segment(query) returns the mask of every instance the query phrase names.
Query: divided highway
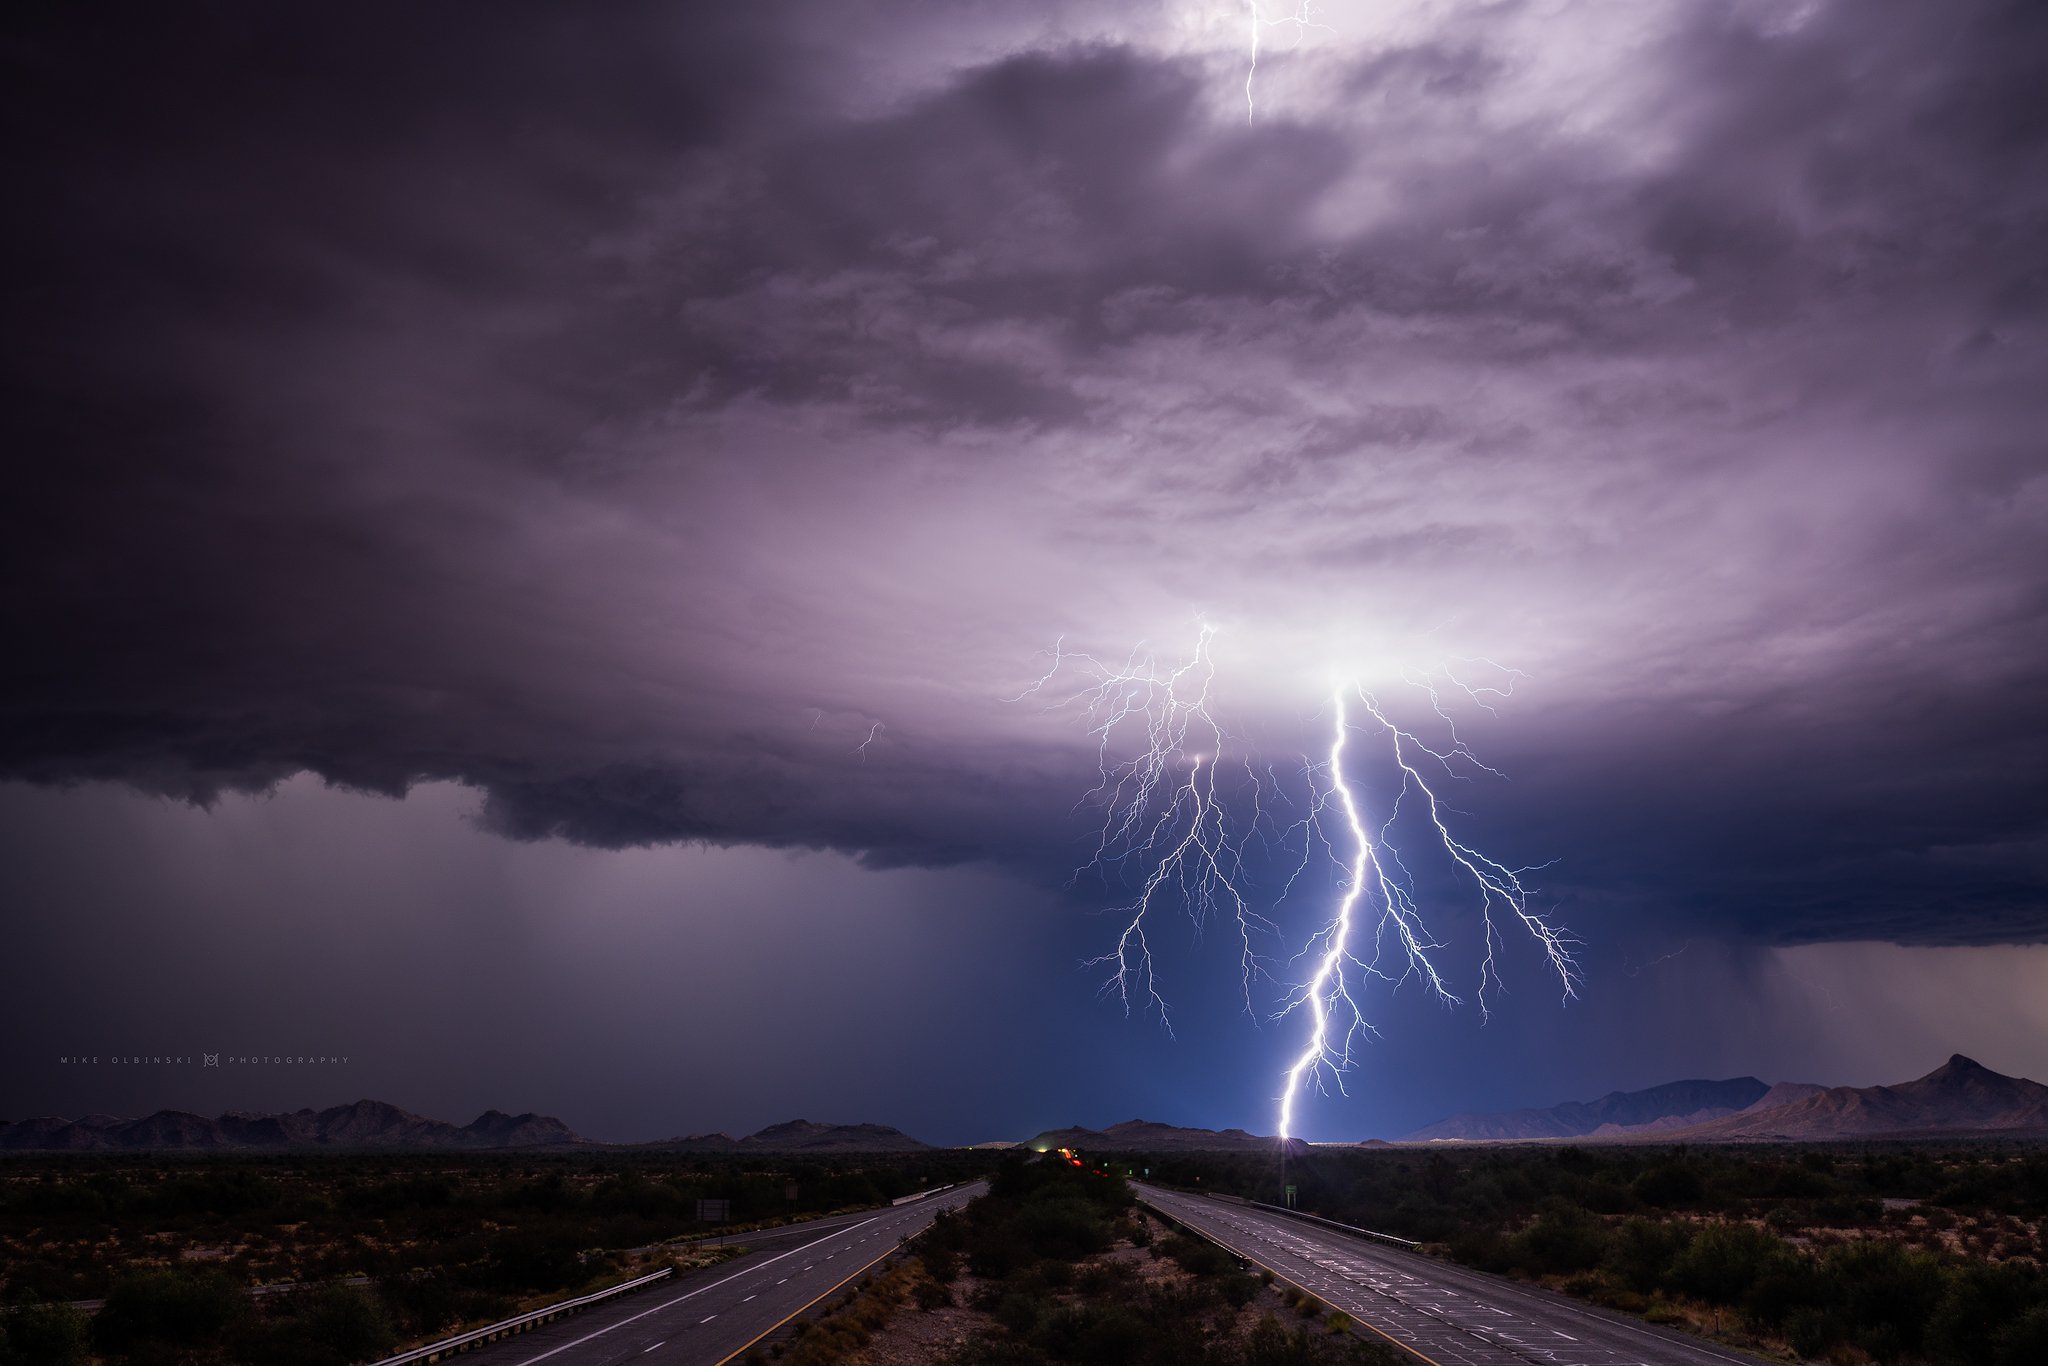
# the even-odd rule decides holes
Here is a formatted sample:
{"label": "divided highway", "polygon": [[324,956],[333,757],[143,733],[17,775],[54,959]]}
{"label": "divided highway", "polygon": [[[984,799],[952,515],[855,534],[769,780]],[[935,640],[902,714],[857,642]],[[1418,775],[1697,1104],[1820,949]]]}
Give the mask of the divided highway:
{"label": "divided highway", "polygon": [[986,1190],[986,1182],[976,1182],[906,1205],[865,1214],[827,1218],[734,1238],[753,1249],[742,1257],[460,1355],[462,1366],[705,1366],[729,1360],[811,1304],[835,1292],[896,1249],[901,1240],[927,1227],[941,1210],[957,1208]]}
{"label": "divided highway", "polygon": [[1702,1342],[1554,1294],[1270,1211],[1132,1183],[1143,1201],[1322,1299],[1431,1366],[1759,1366],[1764,1359]]}

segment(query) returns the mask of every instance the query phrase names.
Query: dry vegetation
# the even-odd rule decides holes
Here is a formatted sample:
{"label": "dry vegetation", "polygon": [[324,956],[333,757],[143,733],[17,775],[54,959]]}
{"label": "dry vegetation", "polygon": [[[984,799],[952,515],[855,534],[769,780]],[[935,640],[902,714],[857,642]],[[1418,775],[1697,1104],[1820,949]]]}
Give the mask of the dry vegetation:
{"label": "dry vegetation", "polygon": [[806,1159],[637,1153],[592,1155],[302,1155],[142,1157],[126,1154],[14,1157],[0,1164],[0,1306],[0,1364],[83,1361],[89,1351],[105,1362],[263,1363],[360,1361],[667,1265],[695,1268],[729,1256],[732,1249],[690,1240],[712,1229],[695,1219],[698,1198],[728,1198],[735,1223],[756,1227],[845,1208],[866,1207],[911,1191],[977,1175],[990,1159],[969,1154],[843,1155]]}
{"label": "dry vegetation", "polygon": [[[1482,1269],[1533,1279],[1570,1294],[1732,1343],[1802,1360],[1946,1366],[2035,1366],[2048,1361],[2048,1271],[2044,1271],[2043,1226],[2048,1217],[2048,1152],[2008,1142],[1733,1146],[1463,1146],[1449,1150],[1319,1151],[1289,1168],[1303,1207],[1336,1219],[1423,1240],[1436,1251]],[[1219,1156],[1150,1159],[1168,1181],[1277,1202],[1277,1173],[1270,1161]]]}
{"label": "dry vegetation", "polygon": [[1125,1183],[1050,1160],[1012,1166],[999,1176],[989,1197],[935,1225],[913,1257],[842,1296],[828,1314],[755,1355],[783,1366],[1020,1366],[1064,1362],[1127,1366],[1370,1366],[1395,1360],[1390,1352],[1353,1336],[1350,1322],[1312,1298],[1242,1270],[1230,1255],[1200,1239],[1176,1235],[1134,1208]]}

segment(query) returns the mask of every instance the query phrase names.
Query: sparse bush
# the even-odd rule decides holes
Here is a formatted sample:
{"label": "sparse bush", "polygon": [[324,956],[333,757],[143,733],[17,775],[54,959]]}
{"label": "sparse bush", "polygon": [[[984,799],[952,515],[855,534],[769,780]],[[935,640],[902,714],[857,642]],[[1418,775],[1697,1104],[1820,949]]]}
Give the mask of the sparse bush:
{"label": "sparse bush", "polygon": [[143,1344],[180,1348],[196,1348],[217,1344],[250,1313],[243,1291],[219,1271],[165,1270],[131,1272],[115,1283],[94,1323],[94,1336],[101,1350],[118,1354]]}
{"label": "sparse bush", "polygon": [[1533,1224],[1510,1241],[1510,1257],[1513,1265],[1537,1274],[1560,1273],[1585,1270],[1599,1264],[1607,1249],[1605,1226],[1582,1210],[1560,1201],[1553,1201]]}
{"label": "sparse bush", "polygon": [[84,1366],[88,1360],[91,1335],[86,1316],[67,1305],[31,1301],[13,1305],[0,1312],[0,1366]]}
{"label": "sparse bush", "polygon": [[1635,1197],[1645,1204],[1661,1208],[1683,1207],[1700,1203],[1705,1196],[1705,1186],[1698,1171],[1690,1164],[1679,1162],[1667,1162],[1643,1172],[1633,1181],[1632,1190]]}
{"label": "sparse bush", "polygon": [[1235,1269],[1235,1259],[1221,1247],[1204,1239],[1185,1234],[1174,1236],[1161,1246],[1161,1252],[1170,1257],[1189,1273],[1198,1277],[1223,1276]]}
{"label": "sparse bush", "polygon": [[1750,1226],[1721,1224],[1703,1227],[1673,1262],[1670,1279],[1679,1289],[1711,1303],[1726,1305],[1738,1304],[1762,1275],[1789,1254],[1783,1242],[1774,1235]]}

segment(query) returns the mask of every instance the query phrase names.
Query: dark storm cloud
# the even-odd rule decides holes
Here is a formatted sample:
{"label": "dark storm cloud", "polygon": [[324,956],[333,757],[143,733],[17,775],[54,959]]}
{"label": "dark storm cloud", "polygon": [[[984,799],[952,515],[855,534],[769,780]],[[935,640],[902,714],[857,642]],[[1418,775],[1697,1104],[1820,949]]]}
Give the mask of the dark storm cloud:
{"label": "dark storm cloud", "polygon": [[1246,125],[1234,65],[1153,42],[1017,38],[1000,8],[961,11],[974,57],[914,64],[932,15],[870,6],[849,26],[797,7],[512,8],[65,17],[7,42],[18,288],[5,369],[17,485],[8,524],[3,771],[42,783],[106,777],[184,796],[265,785],[301,770],[381,793],[444,777],[482,787],[494,829],[606,846],[685,839],[845,848],[889,864],[994,858],[1050,876],[1072,839],[1080,746],[997,701],[1033,676],[1031,652],[1068,628],[1112,648],[1204,609],[1245,622],[1274,673],[1318,668],[1322,626],[1391,612],[1412,636],[1446,622],[1539,680],[1495,740],[1516,784],[1479,800],[1491,836],[1556,860],[1556,889],[1572,903],[1761,938],[1983,942],[2044,936],[2044,485],[2045,22],[2035,6],[1834,3],[1803,14],[1673,6],[1626,60],[1578,66],[1606,41],[1597,18],[1498,5],[1322,60],[1328,80]]}

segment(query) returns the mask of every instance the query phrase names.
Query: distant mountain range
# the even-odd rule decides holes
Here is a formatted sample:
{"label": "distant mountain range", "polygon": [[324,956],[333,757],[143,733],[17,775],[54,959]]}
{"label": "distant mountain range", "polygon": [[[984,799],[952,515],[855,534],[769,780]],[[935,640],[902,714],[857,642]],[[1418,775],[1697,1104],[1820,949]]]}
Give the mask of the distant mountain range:
{"label": "distant mountain range", "polygon": [[[1276,1139],[1254,1135],[1240,1129],[1213,1130],[1181,1127],[1135,1119],[1099,1131],[1076,1127],[1047,1131],[1027,1140],[1025,1146],[1036,1149],[1071,1148],[1082,1151],[1164,1152],[1187,1151],[1257,1151],[1267,1153],[1275,1151]],[[1292,1151],[1306,1151],[1309,1145],[1293,1139],[1289,1146]]]}
{"label": "distant mountain range", "polygon": [[1472,1141],[1519,1141],[1618,1134],[1653,1127],[1674,1128],[1738,1113],[1767,1096],[1772,1088],[1755,1077],[1726,1080],[1683,1080],[1635,1092],[1612,1092],[1594,1101],[1564,1103],[1544,1109],[1526,1109],[1500,1113],[1462,1114],[1407,1134],[1406,1141],[1453,1139]]}
{"label": "distant mountain range", "polygon": [[232,1111],[213,1118],[169,1110],[133,1120],[97,1114],[79,1119],[40,1118],[0,1123],[0,1150],[187,1150],[327,1148],[426,1149],[488,1149],[557,1147],[587,1143],[556,1118],[529,1113],[513,1116],[492,1109],[462,1128],[416,1115],[384,1102],[362,1100],[350,1105],[277,1114]]}
{"label": "distant mountain range", "polygon": [[738,1140],[723,1133],[685,1136],[641,1146],[670,1150],[698,1152],[907,1152],[930,1151],[932,1146],[888,1126],[873,1124],[831,1125],[795,1120],[770,1126]]}
{"label": "distant mountain range", "polygon": [[1752,1076],[1723,1081],[1683,1081],[1635,1092],[1614,1092],[1596,1101],[1566,1103],[1546,1109],[1457,1116],[1413,1132],[1405,1141],[1511,1142],[1550,1139],[1693,1141],[1818,1141],[1847,1138],[2048,1130],[2048,1086],[1998,1073],[1956,1054],[1938,1069],[1916,1080],[1889,1086],[1827,1087],[1810,1083],[1783,1083],[1769,1087]]}
{"label": "distant mountain range", "polygon": [[1942,1133],[2048,1130],[2048,1085],[1997,1073],[1961,1055],[1953,1055],[1945,1064],[1919,1079],[1890,1086],[1816,1088],[1785,1103],[1707,1122],[1682,1131],[1685,1138],[1746,1140],[1803,1139]]}
{"label": "distant mountain range", "polygon": [[[1755,1077],[1684,1081],[1539,1109],[1460,1115],[1415,1131],[1402,1142],[1645,1141],[1821,1141],[1844,1138],[2038,1131],[2048,1136],[2048,1085],[2000,1074],[1957,1054],[1925,1077],[1891,1086],[1829,1087],[1808,1083],[1766,1084]],[[133,1120],[103,1115],[0,1121],[0,1151],[296,1150],[305,1149],[434,1151],[599,1148],[706,1153],[901,1153],[930,1151],[932,1146],[886,1125],[833,1125],[793,1119],[738,1138],[722,1133],[689,1135],[647,1144],[609,1145],[586,1140],[553,1116],[488,1111],[464,1127],[425,1118],[384,1102],[362,1100],[349,1105],[272,1114],[232,1111],[213,1118],[169,1110]],[[1208,1130],[1134,1119],[1100,1130],[1072,1127],[1043,1132],[1017,1146],[1122,1152],[1273,1151],[1277,1140],[1238,1129]],[[1293,1139],[1290,1149],[1305,1153],[1309,1145]]]}
{"label": "distant mountain range", "polygon": [[[494,1110],[461,1127],[422,1117],[384,1102],[362,1100],[350,1105],[277,1114],[229,1112],[214,1118],[168,1110],[133,1120],[98,1114],[78,1119],[42,1118],[0,1123],[0,1151],[289,1150],[297,1149],[466,1150],[614,1147],[582,1138],[557,1118],[530,1113],[513,1116]],[[690,1136],[632,1147],[695,1152],[903,1152],[928,1150],[929,1146],[890,1127],[869,1124],[829,1125],[797,1120],[771,1126],[739,1140],[720,1134]]]}

